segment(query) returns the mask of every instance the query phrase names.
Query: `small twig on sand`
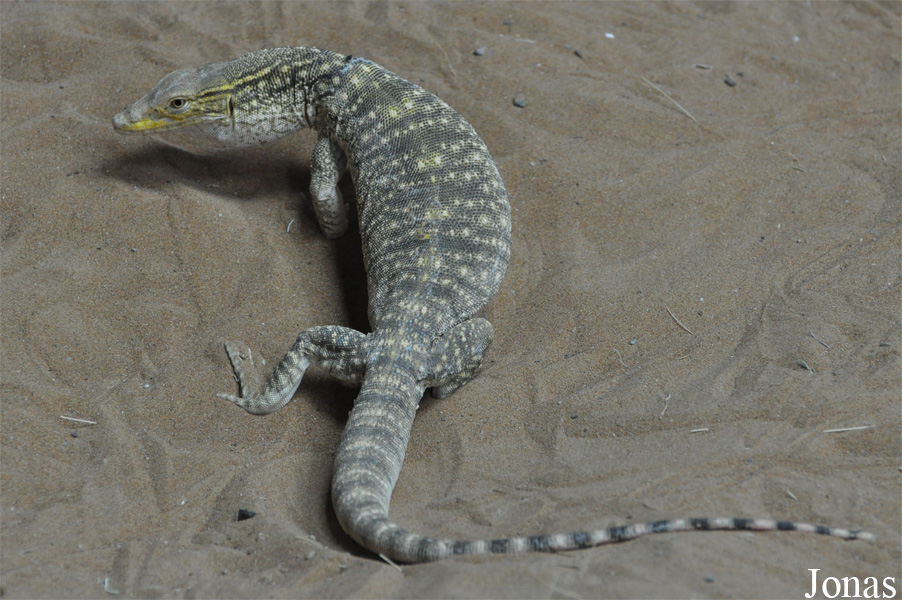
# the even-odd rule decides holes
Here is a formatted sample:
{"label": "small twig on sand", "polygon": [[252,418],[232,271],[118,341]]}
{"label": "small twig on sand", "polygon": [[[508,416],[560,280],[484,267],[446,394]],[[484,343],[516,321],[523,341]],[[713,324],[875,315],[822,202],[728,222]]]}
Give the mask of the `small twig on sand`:
{"label": "small twig on sand", "polygon": [[808,332],[809,336],[816,340],[826,348],[831,350],[830,346],[815,336],[811,330],[809,328]]}
{"label": "small twig on sand", "polygon": [[436,46],[440,49],[443,54],[451,72],[452,76],[455,81],[457,80],[457,75],[452,63],[447,53],[440,43],[436,42]]}
{"label": "small twig on sand", "polygon": [[402,572],[402,568],[395,562],[384,554],[380,553],[379,552],[379,557],[387,563],[396,569],[400,572]]}
{"label": "small twig on sand", "polygon": [[97,422],[81,419],[64,416],[61,415],[60,418],[62,419],[80,423],[91,425],[95,425],[98,423]]}
{"label": "small twig on sand", "polygon": [[696,121],[695,117],[690,113],[670,96],[659,87],[647,79],[643,76],[639,76],[642,80],[664,96],[674,104],[681,111],[688,117],[692,120]]}
{"label": "small twig on sand", "polygon": [[693,332],[679,320],[669,308],[665,306],[665,308],[670,315],[677,324],[686,331],[691,334],[693,334]]}
{"label": "small twig on sand", "polygon": [[870,429],[876,427],[873,425],[867,425],[863,426],[858,426],[854,427],[840,428],[825,430],[824,433],[835,433],[842,432],[863,430]]}

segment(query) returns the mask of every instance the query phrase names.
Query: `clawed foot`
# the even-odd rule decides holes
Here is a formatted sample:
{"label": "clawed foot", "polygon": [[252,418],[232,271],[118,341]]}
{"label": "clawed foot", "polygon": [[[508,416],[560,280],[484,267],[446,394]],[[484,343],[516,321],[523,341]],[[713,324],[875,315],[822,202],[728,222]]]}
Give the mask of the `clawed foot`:
{"label": "clawed foot", "polygon": [[264,385],[258,373],[251,350],[245,345],[233,342],[226,342],[225,347],[239,383],[240,396],[229,394],[216,394],[220,398],[231,401],[251,413],[260,415],[274,412],[289,402],[297,388],[310,361],[304,355],[293,348],[282,360]]}
{"label": "clawed foot", "polygon": [[241,343],[231,342],[226,342],[225,347],[234,371],[237,380],[239,384],[240,396],[226,393],[216,393],[217,398],[228,400],[251,412],[254,405],[254,397],[259,390],[260,382],[259,377],[250,348]]}

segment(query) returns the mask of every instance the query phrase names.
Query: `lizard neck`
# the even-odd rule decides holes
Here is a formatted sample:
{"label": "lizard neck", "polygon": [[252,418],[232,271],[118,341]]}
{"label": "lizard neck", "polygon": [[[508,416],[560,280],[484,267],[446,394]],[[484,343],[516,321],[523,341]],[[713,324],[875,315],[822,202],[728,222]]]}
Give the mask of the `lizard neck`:
{"label": "lizard neck", "polygon": [[229,94],[229,118],[206,125],[207,133],[230,145],[241,146],[262,144],[312,126],[316,120],[322,97],[344,65],[351,58],[332,52],[313,48],[287,47],[254,52],[222,65],[222,76]]}

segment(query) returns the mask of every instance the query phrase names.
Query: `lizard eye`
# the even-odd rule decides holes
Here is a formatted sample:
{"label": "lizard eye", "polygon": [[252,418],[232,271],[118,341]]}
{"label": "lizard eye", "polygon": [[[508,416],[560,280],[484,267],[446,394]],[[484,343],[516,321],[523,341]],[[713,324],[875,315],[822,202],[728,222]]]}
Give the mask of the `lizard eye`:
{"label": "lizard eye", "polygon": [[169,108],[175,110],[182,110],[187,106],[188,102],[185,98],[175,97],[170,100],[168,104]]}

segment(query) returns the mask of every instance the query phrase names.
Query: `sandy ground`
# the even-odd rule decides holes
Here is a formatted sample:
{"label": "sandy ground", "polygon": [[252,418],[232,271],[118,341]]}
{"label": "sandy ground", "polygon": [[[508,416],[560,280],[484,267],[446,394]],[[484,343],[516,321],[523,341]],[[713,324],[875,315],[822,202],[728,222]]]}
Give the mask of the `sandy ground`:
{"label": "sandy ground", "polygon": [[[823,576],[902,579],[902,445],[900,441],[900,216],[901,212],[900,3],[637,4],[1,3],[2,20],[2,592],[5,597],[519,597],[800,597],[811,590],[811,567]],[[500,294],[487,307],[497,335],[482,375],[446,401],[424,399],[392,506],[397,522],[423,533],[463,539],[573,530],[670,517],[734,515],[802,520],[874,531],[878,542],[849,542],[803,534],[686,533],[564,554],[462,559],[396,569],[360,549],[338,527],[328,499],[332,459],[355,390],[312,375],[286,409],[256,418],[213,396],[236,388],[222,342],[243,338],[274,365],[302,328],[329,323],[367,328],[359,239],[324,240],[305,196],[312,135],[298,135],[264,147],[200,157],[147,138],[116,136],[109,118],[173,70],[279,45],[312,45],[366,57],[438,94],[470,120],[490,147],[513,199],[513,260]],[[239,507],[257,512],[254,519],[234,522]],[[63,420],[60,415],[96,421],[93,427]]]}

